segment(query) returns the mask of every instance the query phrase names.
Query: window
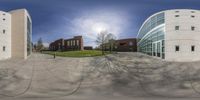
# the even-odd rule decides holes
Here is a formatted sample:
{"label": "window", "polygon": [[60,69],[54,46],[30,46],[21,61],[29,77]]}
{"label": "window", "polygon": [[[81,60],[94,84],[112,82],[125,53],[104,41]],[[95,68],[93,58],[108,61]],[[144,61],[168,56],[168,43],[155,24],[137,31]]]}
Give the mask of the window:
{"label": "window", "polygon": [[191,13],[195,13],[195,11],[191,11]]}
{"label": "window", "polygon": [[3,51],[7,50],[6,49],[5,45],[4,47],[3,45]]}
{"label": "window", "polygon": [[175,46],[175,51],[179,51],[180,49],[178,45]]}
{"label": "window", "polygon": [[193,44],[191,47],[191,51],[194,52],[195,50],[195,46]]}
{"label": "window", "polygon": [[120,43],[120,46],[125,46],[127,44],[125,43]]}
{"label": "window", "polygon": [[6,30],[3,30],[3,34],[5,34]]}
{"label": "window", "polygon": [[67,46],[70,46],[70,41],[67,41]]}
{"label": "window", "polygon": [[192,25],[191,30],[194,31],[195,29],[194,25],[193,27]]}
{"label": "window", "polygon": [[2,14],[5,15],[5,13]]}
{"label": "window", "polygon": [[70,46],[73,46],[73,42],[74,41],[70,40]]}
{"label": "window", "polygon": [[175,30],[179,30],[179,26],[175,26]]}
{"label": "window", "polygon": [[133,42],[129,42],[129,46],[133,46]]}
{"label": "window", "polygon": [[3,18],[3,21],[5,21],[5,18]]}
{"label": "window", "polygon": [[175,13],[178,13],[180,11],[175,11]]}
{"label": "window", "polygon": [[175,15],[175,17],[179,17],[181,15]]}
{"label": "window", "polygon": [[73,46],[75,46],[75,40],[73,40]]}
{"label": "window", "polygon": [[193,15],[190,16],[193,18],[195,18],[195,16]]}
{"label": "window", "polygon": [[77,46],[79,46],[79,40],[77,40]]}

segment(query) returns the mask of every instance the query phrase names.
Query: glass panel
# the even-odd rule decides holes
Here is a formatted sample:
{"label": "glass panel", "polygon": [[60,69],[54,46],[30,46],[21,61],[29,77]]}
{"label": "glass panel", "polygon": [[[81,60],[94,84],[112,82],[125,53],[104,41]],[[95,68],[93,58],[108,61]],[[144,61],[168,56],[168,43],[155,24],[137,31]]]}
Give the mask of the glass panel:
{"label": "glass panel", "polygon": [[156,56],[156,45],[157,44],[153,43],[153,56]]}
{"label": "glass panel", "polygon": [[146,32],[147,33],[154,28],[159,25],[163,24],[164,22],[165,17],[164,19],[164,13],[159,13],[161,14],[158,14],[152,17],[147,21],[146,20],[146,24],[145,22],[139,33],[138,37],[138,41],[140,41],[140,40],[144,35],[145,37]]}
{"label": "glass panel", "polygon": [[32,34],[31,29],[32,31],[31,27],[32,25],[29,18],[27,16],[27,56],[31,54],[32,48],[31,35]]}
{"label": "glass panel", "polygon": [[157,57],[160,57],[161,52],[160,47],[160,46],[161,45],[159,41],[157,44]]}

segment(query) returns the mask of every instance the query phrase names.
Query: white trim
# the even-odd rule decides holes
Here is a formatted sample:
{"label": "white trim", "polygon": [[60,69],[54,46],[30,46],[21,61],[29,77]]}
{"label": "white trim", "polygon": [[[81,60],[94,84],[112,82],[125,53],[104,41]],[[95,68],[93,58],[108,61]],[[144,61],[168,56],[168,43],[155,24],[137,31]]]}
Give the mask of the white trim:
{"label": "white trim", "polygon": [[[138,44],[148,35],[152,32],[162,27],[165,27],[165,24],[160,24],[162,25],[159,25],[154,28],[145,34],[137,44]],[[164,33],[165,35],[165,32]],[[154,34],[155,34],[155,33],[154,32]]]}
{"label": "white trim", "polygon": [[152,15],[146,19],[140,28],[138,32],[137,37],[138,39],[138,36],[145,23],[150,19],[155,16],[161,13],[164,13],[166,11],[160,11],[162,12],[158,12]]}
{"label": "white trim", "polygon": [[200,10],[192,9],[171,9],[167,10],[164,10],[156,13],[147,18],[143,23],[138,32],[137,37],[138,39],[138,36],[145,23],[151,18],[154,16],[158,15],[158,14],[167,12],[168,11],[178,11],[176,10],[180,11],[183,10],[196,11],[200,11]]}
{"label": "white trim", "polygon": [[[152,42],[152,56],[156,57],[162,59],[162,40],[158,40],[158,41]],[[157,49],[157,44],[159,41],[160,45],[160,57],[157,57],[157,51],[158,47]],[[153,53],[153,44],[155,44],[156,55],[154,56]]]}

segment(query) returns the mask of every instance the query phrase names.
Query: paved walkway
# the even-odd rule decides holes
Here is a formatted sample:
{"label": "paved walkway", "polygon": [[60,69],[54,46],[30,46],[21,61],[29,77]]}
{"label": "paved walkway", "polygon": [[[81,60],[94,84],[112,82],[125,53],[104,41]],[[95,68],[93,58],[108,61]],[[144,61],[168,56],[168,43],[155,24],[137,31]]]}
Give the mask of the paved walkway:
{"label": "paved walkway", "polygon": [[[118,54],[106,56],[107,57],[81,58],[67,58],[57,57],[55,60],[51,55],[38,54],[34,54],[27,60],[18,60],[14,59],[2,61],[0,61],[0,100],[95,100],[93,99],[100,100],[104,99],[111,100],[143,100],[152,98],[152,100],[168,100],[168,98],[177,100],[185,98],[185,100],[192,99],[198,100],[200,96],[199,96],[198,92],[199,88],[198,81],[195,81],[193,89],[189,85],[187,88],[187,84],[182,84],[186,87],[178,88],[181,83],[186,83],[191,81],[181,79],[180,77],[186,77],[191,75],[181,76],[180,74],[179,77],[175,79],[171,79],[172,76],[185,71],[187,67],[187,64],[179,63],[169,63],[136,53],[118,53]],[[181,71],[172,72],[175,70],[174,67]],[[199,62],[188,64],[198,65]],[[173,70],[171,69],[173,66]]]}

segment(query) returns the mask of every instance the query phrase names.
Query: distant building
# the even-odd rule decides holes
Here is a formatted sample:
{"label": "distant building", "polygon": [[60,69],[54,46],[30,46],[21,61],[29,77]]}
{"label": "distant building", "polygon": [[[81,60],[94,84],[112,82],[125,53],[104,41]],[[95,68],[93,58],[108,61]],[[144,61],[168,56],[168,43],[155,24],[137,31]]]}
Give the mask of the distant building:
{"label": "distant building", "polygon": [[84,50],[93,50],[93,47],[91,46],[84,46]]}
{"label": "distant building", "polygon": [[116,40],[115,43],[114,49],[115,51],[124,52],[137,52],[137,39],[135,38],[128,38],[130,39],[126,39]]}
{"label": "distant building", "polygon": [[63,40],[65,39],[59,39],[51,43],[50,42],[49,49],[50,50],[55,51],[59,51],[57,50],[62,51],[70,51],[81,50],[85,49],[83,47],[83,40],[82,36],[74,36],[74,38],[68,39]]}
{"label": "distant building", "polygon": [[30,16],[27,10],[25,9],[16,9],[18,10],[13,10],[9,12],[0,11],[0,60],[4,59],[15,58],[26,59],[32,52],[32,21]]}
{"label": "distant building", "polygon": [[111,42],[111,45],[110,43],[106,43],[105,50],[108,51],[112,48],[113,48],[113,51],[122,52],[137,52],[137,42],[136,38],[129,38],[127,39],[114,40],[113,42],[113,46]]}

